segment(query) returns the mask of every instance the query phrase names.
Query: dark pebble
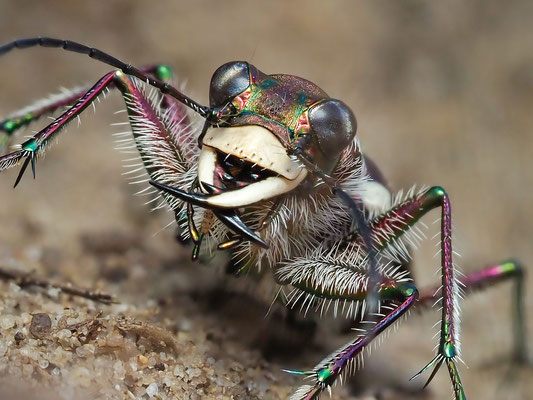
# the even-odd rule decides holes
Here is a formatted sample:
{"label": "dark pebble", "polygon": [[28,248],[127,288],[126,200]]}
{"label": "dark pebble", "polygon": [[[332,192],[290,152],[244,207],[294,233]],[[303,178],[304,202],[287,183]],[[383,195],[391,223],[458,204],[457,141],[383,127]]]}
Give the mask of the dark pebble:
{"label": "dark pebble", "polygon": [[156,363],[154,366],[155,369],[160,371],[164,371],[165,369],[165,364],[163,363]]}
{"label": "dark pebble", "polygon": [[25,339],[25,335],[22,333],[23,332],[17,331],[14,336],[15,341],[17,345],[22,341]]}
{"label": "dark pebble", "polygon": [[50,318],[48,314],[42,313],[34,314],[30,326],[30,333],[36,338],[40,339],[46,337],[50,332],[52,323]]}

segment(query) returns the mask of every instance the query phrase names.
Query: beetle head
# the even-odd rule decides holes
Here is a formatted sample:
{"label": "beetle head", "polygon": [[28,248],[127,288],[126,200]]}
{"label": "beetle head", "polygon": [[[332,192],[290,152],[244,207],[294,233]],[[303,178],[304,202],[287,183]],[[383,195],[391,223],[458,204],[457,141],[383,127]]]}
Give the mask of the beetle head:
{"label": "beetle head", "polygon": [[[226,201],[212,200],[220,207],[239,207],[277,196],[293,190],[305,179],[307,172],[298,161],[288,155],[297,148],[305,152],[323,172],[330,173],[337,163],[344,148],[353,141],[356,129],[356,120],[351,110],[341,101],[329,98],[320,88],[305,79],[288,75],[266,75],[253,66],[245,62],[230,62],[217,69],[212,78],[210,88],[210,105],[216,112],[218,124],[208,128],[201,139],[202,150],[199,168],[199,181],[222,188],[230,186],[233,190],[223,195]],[[234,190],[241,188],[239,194]]]}
{"label": "beetle head", "polygon": [[210,88],[210,106],[217,111],[218,126],[247,126],[254,125],[263,127],[271,131],[288,151],[298,146],[314,159],[318,167],[327,174],[333,170],[343,150],[354,138],[357,126],[354,114],[342,101],[332,99],[320,88],[307,80],[295,76],[278,74],[268,75],[260,71],[252,65],[245,62],[230,62],[217,69],[212,78]]}
{"label": "beetle head", "polygon": [[199,140],[201,151],[198,163],[198,178],[200,193],[181,197],[186,201],[214,209],[237,209],[285,194],[298,188],[308,178],[308,171],[293,154],[296,149],[306,155],[322,172],[329,174],[336,166],[344,149],[353,141],[356,130],[356,120],[351,110],[341,101],[329,98],[327,94],[311,82],[295,76],[278,74],[267,75],[245,62],[230,62],[218,68],[211,79],[210,90],[210,104],[212,112]]}

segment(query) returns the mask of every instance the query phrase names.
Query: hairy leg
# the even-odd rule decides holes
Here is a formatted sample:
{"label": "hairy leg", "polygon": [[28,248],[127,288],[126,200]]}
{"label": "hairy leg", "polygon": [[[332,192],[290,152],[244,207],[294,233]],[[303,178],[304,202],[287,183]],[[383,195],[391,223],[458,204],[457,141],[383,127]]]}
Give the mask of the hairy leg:
{"label": "hairy leg", "polygon": [[[401,239],[423,215],[435,208],[441,208],[441,265],[442,283],[441,299],[442,309],[440,341],[437,354],[416,376],[430,368],[436,366],[426,383],[429,383],[441,365],[445,362],[448,368],[456,400],[465,398],[464,392],[456,366],[456,359],[459,355],[458,326],[459,321],[458,314],[459,287],[452,260],[451,233],[451,211],[448,196],[441,187],[434,187],[410,196],[383,214],[369,221],[370,234],[374,248],[378,256],[382,255],[387,259],[394,252],[402,254],[403,250]],[[328,249],[312,254],[304,259],[286,263],[276,270],[276,277],[279,283],[292,285],[296,290],[290,301],[298,301],[301,297],[313,299],[329,300],[335,302],[335,307],[342,301],[364,307],[369,282],[367,257],[368,253],[365,248],[365,241],[358,230],[346,236],[337,246],[337,251],[333,252]],[[378,267],[378,271],[381,275],[381,285],[392,285],[403,282],[406,277],[398,273],[399,268],[390,268],[383,264]]]}
{"label": "hairy leg", "polygon": [[296,374],[310,376],[315,382],[311,385],[303,385],[291,396],[290,400],[316,400],[325,389],[331,390],[331,386],[339,377],[342,381],[342,373],[351,374],[359,361],[358,356],[362,355],[363,350],[380,334],[392,325],[413,306],[418,297],[418,291],[414,285],[407,283],[398,283],[400,284],[382,285],[376,293],[380,301],[396,302],[395,307],[389,306],[392,310],[387,315],[377,314],[378,318],[365,322],[370,326],[354,339],[326,357],[310,371],[287,371]]}
{"label": "hairy leg", "polygon": [[[5,119],[0,122],[0,151],[10,144],[15,135],[23,128],[43,117],[54,113],[61,108],[73,105],[78,100],[90,89],[84,86],[71,89],[63,89],[60,94],[53,95],[46,99],[42,99],[29,106],[14,112]],[[173,74],[171,69],[165,65],[152,65],[141,68],[142,71],[153,76],[157,79],[166,82],[172,82]],[[109,82],[108,89],[114,88],[114,82]],[[176,99],[168,100],[169,103]]]}
{"label": "hairy leg", "polygon": [[[467,295],[473,292],[481,290],[501,282],[512,280],[514,284],[512,293],[513,299],[512,309],[513,325],[513,361],[520,363],[528,363],[526,322],[524,305],[525,295],[524,290],[525,280],[524,271],[520,263],[515,260],[507,260],[505,261],[468,274],[459,278],[460,284],[463,288],[464,294]],[[437,286],[421,290],[419,300],[416,305],[417,309],[432,307],[436,297],[440,297],[441,291],[441,286]]]}
{"label": "hairy leg", "polygon": [[[150,127],[150,133],[145,128],[139,136],[146,138],[146,134],[152,134],[155,145],[164,146],[156,141],[154,136],[164,137],[166,148],[171,147],[177,155],[180,151],[179,147],[189,147],[190,135],[190,124],[184,106],[169,96],[163,94],[159,103],[154,105],[146,98],[144,93],[134,85],[130,77],[118,70],[107,74],[78,98],[72,106],[60,115],[51,123],[36,134],[18,146],[18,150],[0,157],[0,171],[16,165],[26,158],[20,173],[15,183],[16,187],[30,162],[35,177],[35,161],[37,157],[42,155],[49,144],[72,120],[76,118],[103,93],[111,87],[118,87],[125,99],[127,108],[130,114],[139,123]],[[173,75],[167,66],[157,66],[153,73],[165,79],[170,79]],[[142,153],[144,143],[138,143],[138,149]],[[139,130],[133,129],[134,136]],[[165,121],[161,120],[164,113]],[[186,157],[182,156],[181,161]]]}

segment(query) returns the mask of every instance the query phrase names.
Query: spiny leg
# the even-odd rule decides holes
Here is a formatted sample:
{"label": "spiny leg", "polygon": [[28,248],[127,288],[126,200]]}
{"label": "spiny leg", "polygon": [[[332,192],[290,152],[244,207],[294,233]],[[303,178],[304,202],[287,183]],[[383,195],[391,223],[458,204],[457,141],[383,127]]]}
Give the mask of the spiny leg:
{"label": "spiny leg", "polygon": [[[449,204],[442,188],[434,187],[428,190],[402,202],[383,215],[374,219],[370,224],[374,245],[378,254],[392,245],[398,246],[398,240],[426,213],[439,205],[443,205],[442,231],[441,235],[443,239],[442,250],[443,277],[441,285],[423,291],[417,304],[417,308],[434,303],[436,295],[440,295],[443,299],[443,323],[441,323],[441,340],[439,346],[439,352],[434,360],[439,367],[445,360],[447,365],[454,389],[456,400],[465,398],[464,393],[457,369],[452,344],[458,344],[450,327],[457,319],[454,315],[454,310],[446,310],[447,306],[459,296],[459,289],[458,285],[462,285],[467,293],[507,279],[515,279],[514,302],[514,358],[519,362],[527,362],[526,340],[524,304],[524,275],[520,264],[513,260],[507,261],[461,277],[455,277],[451,268],[451,220],[445,215],[449,213]],[[339,290],[335,293],[331,289],[334,285],[329,286],[328,291],[322,293],[322,297],[338,296],[351,300],[364,299],[364,294],[350,295],[346,292],[346,286],[337,284]],[[358,233],[355,232],[345,238],[345,244],[357,244],[361,246],[363,242]],[[309,278],[307,282],[295,280],[291,283],[303,290],[309,290]],[[430,380],[436,372],[437,367],[431,375]],[[349,254],[350,248],[344,250]],[[391,278],[384,275],[385,280]],[[424,370],[433,364],[430,363]]]}
{"label": "spiny leg", "polygon": [[59,116],[50,124],[29,139],[22,143],[19,150],[0,157],[0,170],[6,169],[17,164],[24,158],[26,159],[17,178],[14,186],[16,187],[20,181],[29,163],[31,162],[33,174],[35,178],[35,160],[49,143],[72,119],[76,117],[98,97],[108,86],[113,80],[115,76],[115,72],[110,72],[103,77],[80,98],[76,102],[72,107]]}
{"label": "spiny leg", "polygon": [[[45,148],[56,135],[70,122],[79,115],[103,93],[107,89],[116,85],[121,85],[119,88],[123,93],[132,95],[131,92],[126,92],[129,88],[134,86],[129,78],[120,71],[115,71],[107,74],[103,77],[81,97],[69,109],[59,116],[50,124],[35,135],[20,145],[20,149],[16,151],[0,157],[0,171],[16,165],[24,158],[26,159],[16,180],[15,187],[19,183],[28,165],[31,164],[34,177],[35,177],[35,161],[37,156],[41,155]],[[162,106],[166,107],[172,111],[170,124],[183,124],[184,120],[186,116],[182,105],[173,99],[165,97]],[[158,70],[168,75],[170,70],[164,66]],[[158,121],[155,115],[150,115],[154,120],[154,125],[157,125]],[[136,94],[140,94],[137,89]],[[188,120],[185,121],[188,125]]]}
{"label": "spiny leg", "polygon": [[291,399],[316,399],[324,389],[329,389],[339,376],[345,372],[350,375],[360,359],[359,355],[371,340],[391,324],[410,307],[418,295],[416,288],[407,282],[406,272],[399,269],[397,265],[380,263],[378,270],[381,279],[376,294],[380,312],[385,314],[373,314],[367,304],[369,292],[373,291],[368,272],[368,256],[360,245],[355,245],[343,248],[336,245],[333,249],[325,246],[316,249],[304,256],[287,261],[276,267],[275,276],[277,282],[283,285],[290,285],[295,288],[287,298],[290,307],[297,305],[304,309],[316,304],[316,309],[325,313],[333,303],[334,315],[342,311],[349,319],[359,315],[366,317],[362,324],[369,324],[370,328],[364,331],[363,336],[357,338],[329,356],[316,366],[312,371],[304,372],[288,371],[294,373],[308,375],[316,380],[313,386],[305,385],[298,389]]}
{"label": "spiny leg", "polygon": [[[311,376],[316,382],[312,385],[303,385],[291,396],[290,400],[309,400],[318,399],[324,389],[330,390],[336,379],[342,376],[346,369],[350,370],[357,361],[357,358],[368,345],[380,334],[400,318],[415,302],[418,297],[418,291],[414,285],[407,283],[398,283],[391,282],[387,283],[382,283],[377,291],[377,296],[380,301],[387,301],[400,303],[392,307],[392,311],[385,315],[379,314],[378,319],[366,322],[373,326],[363,331],[363,333],[328,356],[323,360],[311,371],[300,372],[298,371],[286,371],[291,373]],[[368,298],[368,293],[363,291],[360,295]]]}
{"label": "spiny leg", "polygon": [[440,332],[440,339],[437,354],[415,377],[435,366],[426,384],[430,382],[442,364],[446,362],[452,383],[453,388],[456,399],[466,399],[455,363],[455,359],[460,355],[460,344],[458,339],[459,311],[458,301],[460,297],[458,284],[452,259],[451,205],[447,194],[442,187],[432,187],[426,191],[406,200],[393,208],[382,216],[377,218],[370,224],[373,232],[375,245],[378,251],[383,250],[395,242],[427,212],[437,207],[441,207],[441,281],[442,289],[441,296],[442,312]]}
{"label": "spiny leg", "polygon": [[[61,94],[54,95],[47,99],[40,100],[34,104],[14,112],[0,123],[0,132],[4,132],[0,137],[0,151],[15,135],[20,129],[27,126],[36,121],[44,116],[52,114],[63,107],[70,106],[82,97],[89,89],[89,87],[81,87],[68,90],[63,90]],[[171,81],[173,76],[172,70],[167,65],[152,65],[141,68],[142,71],[153,76],[162,81]],[[114,83],[111,81],[107,87],[110,89],[114,87]]]}
{"label": "spiny leg", "polygon": [[[468,274],[459,278],[459,281],[466,295],[473,292],[481,290],[501,282],[512,280],[514,284],[512,293],[513,295],[512,313],[513,319],[513,360],[521,364],[529,362],[526,340],[527,336],[526,330],[525,307],[524,301],[525,297],[524,289],[525,287],[524,271],[520,263],[515,260],[508,260]],[[420,298],[416,305],[417,310],[425,307],[432,306],[436,296],[438,297],[442,291],[440,286],[421,290]]]}
{"label": "spiny leg", "polygon": [[[151,179],[189,189],[195,180],[194,174],[190,172],[193,168],[197,150],[195,142],[195,132],[190,123],[185,107],[169,96],[158,97],[158,93],[146,93],[143,87],[143,83],[119,72],[117,78],[117,86],[123,95],[125,101],[134,142],[142,161],[142,165]],[[164,196],[174,210],[182,208],[176,205],[183,203],[163,191]],[[130,146],[126,143],[121,150],[127,150]],[[183,176],[187,176],[186,181],[182,181]],[[120,134],[129,135],[129,131]],[[183,216],[179,215],[178,220]]]}
{"label": "spiny leg", "polygon": [[[375,218],[369,222],[374,249],[380,254],[389,255],[396,252],[401,256],[408,253],[401,241],[403,235],[409,232],[413,226],[421,217],[434,208],[441,207],[441,262],[442,290],[441,294],[442,312],[440,333],[440,340],[437,354],[415,377],[435,365],[435,367],[426,384],[430,382],[444,361],[447,364],[456,399],[465,399],[464,391],[454,361],[459,354],[460,346],[458,339],[459,310],[458,306],[459,294],[459,288],[452,260],[451,227],[451,210],[448,196],[442,187],[432,187],[432,188],[410,197],[398,204],[382,215]],[[364,246],[364,242],[357,231],[342,239],[347,246]]]}

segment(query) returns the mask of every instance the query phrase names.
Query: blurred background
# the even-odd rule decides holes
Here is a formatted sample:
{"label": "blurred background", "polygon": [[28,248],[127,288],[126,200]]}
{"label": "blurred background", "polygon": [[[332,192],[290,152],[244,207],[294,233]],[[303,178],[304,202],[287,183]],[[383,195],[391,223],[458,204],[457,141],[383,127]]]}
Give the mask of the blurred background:
{"label": "blurred background", "polygon": [[[455,229],[454,244],[461,257],[455,261],[467,272],[510,257],[520,259],[529,271],[533,265],[533,191],[532,131],[533,83],[533,3],[525,0],[424,2],[294,1],[177,1],[137,2],[110,0],[103,2],[35,2],[20,0],[0,3],[0,42],[40,35],[75,40],[101,49],[137,66],[161,61],[173,66],[190,97],[207,104],[208,86],[212,71],[229,60],[247,60],[266,73],[286,73],[304,77],[351,106],[359,120],[358,134],[363,150],[375,160],[394,191],[417,184],[442,185],[451,197]],[[128,292],[130,286],[99,283],[104,266],[91,267],[91,262],[84,261],[83,235],[123,231],[140,247],[188,265],[188,255],[174,243],[172,229],[153,236],[168,220],[168,216],[150,215],[122,176],[121,156],[114,149],[109,124],[118,121],[113,113],[123,107],[117,94],[83,115],[81,128],[71,127],[38,165],[35,183],[28,174],[16,190],[11,189],[18,171],[4,172],[0,178],[0,259],[30,264],[39,258],[43,273],[81,283],[114,288],[121,297],[142,303],[145,298]],[[526,399],[533,390],[531,368],[517,368],[509,362],[511,343],[511,284],[501,284],[463,302],[463,365],[460,369],[469,399]],[[16,51],[0,59],[0,115],[5,115],[63,87],[92,84],[110,69],[84,56],[48,49]],[[424,382],[410,384],[406,381],[433,356],[433,324],[439,318],[436,310],[408,320],[370,358],[361,376],[370,377],[374,388],[415,391]],[[429,240],[415,253],[415,274],[421,287],[436,282],[439,259],[433,258],[435,240]],[[306,365],[294,359],[289,367],[305,369],[350,336],[333,337],[331,347],[314,353],[301,344]],[[423,398],[450,398],[451,390],[446,371],[439,372]],[[356,399],[364,389],[360,378],[336,395]],[[528,332],[533,332],[532,282],[527,278]],[[152,284],[160,268],[155,257],[150,259],[143,279]],[[437,210],[424,219],[431,237],[437,230]],[[174,285],[197,281],[193,270],[190,275]],[[201,277],[217,275],[201,266]],[[146,290],[146,299],[154,297],[155,289]],[[42,264],[42,254],[54,261]],[[77,262],[88,267],[80,269],[72,268]],[[276,370],[287,365],[274,362]],[[257,307],[258,313],[266,313],[266,308]]]}

